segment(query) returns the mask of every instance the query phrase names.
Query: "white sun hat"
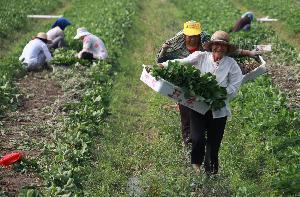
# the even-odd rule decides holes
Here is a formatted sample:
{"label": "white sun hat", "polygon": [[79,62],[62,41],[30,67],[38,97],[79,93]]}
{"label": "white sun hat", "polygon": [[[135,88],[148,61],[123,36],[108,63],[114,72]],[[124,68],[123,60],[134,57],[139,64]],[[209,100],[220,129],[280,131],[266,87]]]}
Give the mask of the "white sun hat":
{"label": "white sun hat", "polygon": [[77,29],[77,34],[74,38],[74,39],[78,39],[83,36],[89,35],[92,34],[88,32],[86,28],[82,27]]}

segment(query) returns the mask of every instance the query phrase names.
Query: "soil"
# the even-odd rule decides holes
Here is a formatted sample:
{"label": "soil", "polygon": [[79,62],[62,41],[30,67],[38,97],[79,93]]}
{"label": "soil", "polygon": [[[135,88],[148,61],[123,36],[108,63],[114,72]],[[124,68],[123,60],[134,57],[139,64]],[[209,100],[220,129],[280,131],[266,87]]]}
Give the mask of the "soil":
{"label": "soil", "polygon": [[[21,101],[21,105],[17,111],[9,113],[2,121],[2,127],[0,127],[0,156],[15,151],[19,151],[23,153],[23,157],[29,160],[33,160],[41,154],[40,145],[44,142],[50,140],[49,133],[49,129],[55,125],[55,120],[54,118],[59,112],[58,102],[63,98],[63,92],[56,82],[48,76],[52,74],[48,71],[44,71],[39,73],[30,73],[26,76],[18,81],[16,81],[16,85],[19,89],[22,95]],[[33,171],[29,171],[25,173],[18,172],[11,167],[9,168],[0,168],[0,191],[2,190],[7,196],[17,196],[21,188],[25,186],[40,186],[42,182],[37,173]]]}
{"label": "soil", "polygon": [[292,109],[300,108],[300,70],[296,68],[294,67],[296,66],[273,66],[268,69],[268,73],[271,77],[274,84],[279,87],[279,89],[287,95],[289,106]]}

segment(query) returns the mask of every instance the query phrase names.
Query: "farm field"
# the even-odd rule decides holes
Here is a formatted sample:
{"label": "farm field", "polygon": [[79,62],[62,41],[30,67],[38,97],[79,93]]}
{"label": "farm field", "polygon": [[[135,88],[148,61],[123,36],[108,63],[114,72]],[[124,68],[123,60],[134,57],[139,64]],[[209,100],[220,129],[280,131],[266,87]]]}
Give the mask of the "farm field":
{"label": "farm field", "polygon": [[[0,47],[0,156],[19,150],[23,156],[21,160],[7,167],[0,166],[0,196],[296,196],[300,194],[300,53],[297,40],[287,39],[282,33],[297,36],[300,19],[297,15],[300,5],[299,1],[291,1],[286,6],[282,6],[282,0],[263,1],[221,0],[184,1],[180,0],[151,0],[147,1],[129,0],[110,1],[106,0],[80,0],[28,1],[6,1],[0,9],[0,42],[10,43],[10,47]],[[156,64],[156,55],[164,41],[173,36],[182,29],[183,23],[189,20],[200,21],[203,30],[211,35],[217,30],[227,31],[246,10],[251,10],[257,16],[270,16],[280,18],[280,23],[286,28],[279,32],[271,25],[254,21],[249,32],[239,32],[231,34],[231,41],[243,49],[252,50],[255,44],[272,44],[272,51],[261,55],[267,63],[267,73],[242,86],[236,98],[231,102],[232,116],[227,122],[220,152],[220,172],[216,175],[208,176],[204,173],[196,175],[190,163],[191,147],[185,147],[182,142],[179,113],[174,106],[175,102],[155,92],[140,80],[143,64],[152,65]],[[65,29],[67,47],[53,52],[53,71],[26,73],[18,60],[24,46],[37,32],[47,31],[56,19],[27,19],[26,14],[49,14],[62,15],[71,21],[72,25]],[[75,60],[74,55],[81,50],[81,43],[73,38],[78,27],[85,27],[92,33],[100,37],[108,50],[109,59],[90,62]]]}

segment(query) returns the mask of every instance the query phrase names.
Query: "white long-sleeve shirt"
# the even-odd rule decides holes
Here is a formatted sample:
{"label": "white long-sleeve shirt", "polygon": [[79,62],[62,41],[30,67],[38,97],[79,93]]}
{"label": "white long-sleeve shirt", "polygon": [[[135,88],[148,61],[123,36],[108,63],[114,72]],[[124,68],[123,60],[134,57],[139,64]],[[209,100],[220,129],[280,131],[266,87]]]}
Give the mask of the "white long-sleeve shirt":
{"label": "white long-sleeve shirt", "polygon": [[[171,60],[172,62],[177,61],[184,64],[192,64],[203,73],[209,72],[216,75],[216,79],[219,85],[226,88],[228,96],[225,102],[226,105],[222,108],[218,110],[213,110],[212,112],[214,118],[219,118],[231,115],[229,104],[229,100],[233,98],[237,93],[242,81],[243,76],[239,66],[233,58],[225,56],[219,61],[217,63],[213,61],[213,57],[211,52],[206,52],[196,51],[187,57],[182,59]],[[205,114],[210,108],[204,101],[201,105],[201,114]],[[161,63],[166,67],[169,61],[165,61],[167,62]]]}
{"label": "white long-sleeve shirt", "polygon": [[102,40],[96,36],[91,34],[86,36],[85,35],[83,42],[83,48],[81,52],[80,50],[79,57],[82,53],[83,52],[88,52],[92,53],[94,58],[97,59],[106,59],[108,56],[108,54],[105,46]]}
{"label": "white long-sleeve shirt", "polygon": [[39,57],[42,53],[46,57],[45,61],[48,62],[52,60],[52,57],[50,52],[47,46],[44,42],[37,38],[32,40],[24,47],[22,54],[18,59],[24,63],[33,64],[38,64],[41,62],[38,62],[40,58]]}

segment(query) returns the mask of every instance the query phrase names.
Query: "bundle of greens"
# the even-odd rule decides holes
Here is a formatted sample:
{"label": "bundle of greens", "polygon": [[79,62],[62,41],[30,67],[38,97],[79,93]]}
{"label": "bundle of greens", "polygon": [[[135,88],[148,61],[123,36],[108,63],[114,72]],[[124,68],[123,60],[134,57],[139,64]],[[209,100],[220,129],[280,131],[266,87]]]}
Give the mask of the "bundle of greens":
{"label": "bundle of greens", "polygon": [[79,63],[82,65],[87,66],[91,64],[88,60],[78,59],[80,58],[75,57],[77,52],[74,50],[68,50],[61,48],[60,49],[56,49],[53,54],[53,60],[52,58],[51,63],[52,65],[65,66],[71,66],[78,62]]}
{"label": "bundle of greens", "polygon": [[183,65],[176,61],[174,62],[169,62],[167,67],[163,69],[156,65],[151,69],[151,75],[157,79],[161,78],[179,87],[181,87],[184,93],[184,97],[188,99],[188,98],[195,97],[197,101],[204,102],[210,106],[213,110],[217,110],[225,106],[225,100],[227,97],[227,93],[226,88],[219,86],[217,81],[215,75],[208,73],[202,73],[192,65]]}

